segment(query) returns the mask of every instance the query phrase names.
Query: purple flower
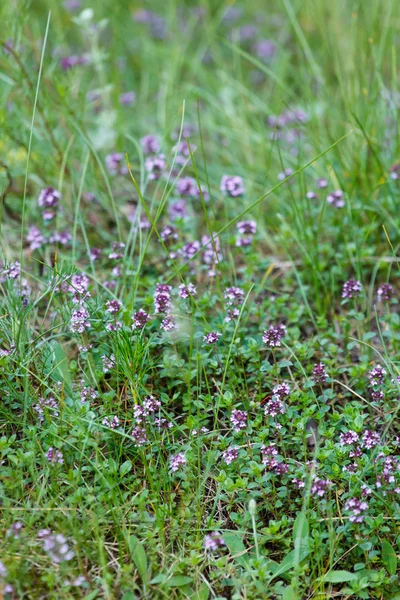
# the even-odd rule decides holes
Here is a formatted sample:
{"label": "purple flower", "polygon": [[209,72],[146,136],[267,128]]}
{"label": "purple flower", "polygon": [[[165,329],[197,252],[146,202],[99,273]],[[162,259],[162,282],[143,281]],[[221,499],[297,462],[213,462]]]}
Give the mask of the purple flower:
{"label": "purple flower", "polygon": [[285,412],[285,405],[279,398],[279,397],[274,396],[269,400],[268,400],[265,406],[264,412],[266,416],[276,417],[279,414],[284,414]]}
{"label": "purple flower", "polygon": [[171,301],[171,297],[170,293],[172,288],[168,285],[162,284],[157,284],[156,289],[154,295],[154,305],[156,314],[164,313],[168,313],[171,309],[172,306]]}
{"label": "purple flower", "polygon": [[166,165],[165,158],[164,154],[159,154],[154,156],[148,156],[145,161],[145,167],[149,175],[149,180],[159,180],[163,173]]}
{"label": "purple flower", "polygon": [[223,451],[222,454],[222,460],[228,465],[238,458],[238,453],[239,455],[238,449],[235,447],[230,447]]}
{"label": "purple flower", "polygon": [[245,191],[242,178],[239,176],[234,176],[224,175],[221,180],[220,188],[222,192],[226,194],[231,197],[236,197],[244,195]]}
{"label": "purple flower", "polygon": [[326,373],[325,366],[321,363],[317,363],[313,368],[312,374],[313,380],[317,383],[324,383],[326,380],[328,376],[327,371]]}
{"label": "purple flower", "polygon": [[184,284],[179,285],[179,296],[184,299],[194,296],[198,293],[195,287],[191,282],[187,286]]}
{"label": "purple flower", "polygon": [[149,134],[141,138],[140,141],[144,154],[157,154],[160,150],[161,146],[159,136]]}
{"label": "purple flower", "polygon": [[240,314],[240,310],[237,308],[233,308],[235,309],[228,309],[226,315],[224,319],[224,321],[228,323],[238,318]]}
{"label": "purple flower", "polygon": [[276,347],[281,347],[281,340],[286,333],[286,327],[282,324],[275,326],[271,325],[269,329],[264,332],[262,339],[263,343],[271,348]]}
{"label": "purple flower", "polygon": [[147,438],[146,431],[138,425],[132,430],[131,435],[135,444],[139,447],[143,446],[147,443],[148,439]]}
{"label": "purple flower", "polygon": [[271,41],[267,39],[261,39],[255,43],[253,49],[256,56],[262,60],[269,60],[275,55],[276,48],[275,44]]}
{"label": "purple flower", "polygon": [[103,419],[102,422],[103,425],[111,429],[115,429],[119,427],[120,423],[119,417],[115,416],[108,416]]}
{"label": "purple flower", "polygon": [[107,312],[113,315],[117,314],[120,310],[122,305],[122,303],[115,299],[106,302],[106,312]]}
{"label": "purple flower", "polygon": [[252,220],[247,220],[249,221],[241,221],[236,224],[236,227],[239,233],[243,235],[253,235],[255,234],[257,229],[257,225],[256,221]]}
{"label": "purple flower", "polygon": [[51,447],[47,450],[46,456],[47,460],[51,463],[57,464],[63,464],[64,460],[62,452],[58,450]]}
{"label": "purple flower", "polygon": [[182,251],[183,258],[186,260],[191,260],[199,251],[201,247],[201,243],[197,240],[193,240],[195,241],[189,242],[183,246]]}
{"label": "purple flower", "polygon": [[49,529],[43,529],[38,532],[38,538],[42,541],[44,549],[54,563],[58,564],[62,562],[71,560],[74,556],[74,551],[69,548],[68,542],[64,535],[60,534],[53,534]]}
{"label": "purple flower", "polygon": [[148,414],[150,414],[158,411],[161,406],[161,402],[155,398],[151,395],[145,398],[143,405]]}
{"label": "purple flower", "polygon": [[59,408],[58,402],[54,398],[53,396],[49,396],[46,398],[39,398],[38,403],[32,406],[33,410],[37,413],[40,423],[44,421],[44,413],[48,411],[52,416],[58,416],[59,414],[58,410]]}
{"label": "purple flower", "polygon": [[178,453],[177,455],[173,456],[170,457],[169,462],[170,469],[172,472],[176,472],[182,467],[186,464],[187,461],[184,453]]}
{"label": "purple flower", "polygon": [[358,281],[353,279],[350,279],[344,283],[342,293],[342,298],[347,299],[351,299],[354,297],[359,296],[362,290],[362,286],[361,282]]}
{"label": "purple flower", "polygon": [[33,250],[41,248],[46,242],[46,240],[41,231],[36,227],[32,225],[29,229],[29,231],[26,237],[26,240],[29,244],[29,249]]}
{"label": "purple flower", "polygon": [[226,545],[222,537],[219,532],[216,531],[204,537],[204,547],[206,551],[215,551],[222,547]]}
{"label": "purple flower", "polygon": [[199,196],[199,190],[197,185],[197,181],[191,177],[184,177],[177,180],[176,186],[177,192],[181,196],[191,197],[194,198]]}
{"label": "purple flower", "polygon": [[160,236],[162,240],[162,241],[173,240],[177,240],[178,238],[178,234],[176,229],[174,226],[170,226],[168,225],[160,232]]}
{"label": "purple flower", "polygon": [[352,430],[348,430],[350,431],[345,432],[340,435],[340,445],[343,446],[356,444],[358,442],[359,438],[358,434],[354,431]]}
{"label": "purple flower", "polygon": [[240,288],[236,287],[228,287],[224,292],[224,297],[227,306],[239,306],[243,303],[245,295],[244,291]]}
{"label": "purple flower", "polygon": [[111,175],[124,175],[128,173],[128,169],[125,162],[125,156],[121,153],[112,153],[106,156],[106,166],[108,170]]}
{"label": "purple flower", "polygon": [[58,243],[65,246],[66,245],[72,240],[72,236],[70,232],[64,231],[58,232],[56,231],[50,236],[49,241],[51,243]]}
{"label": "purple flower", "polygon": [[87,57],[83,56],[75,55],[65,57],[61,58],[60,63],[61,68],[64,70],[68,70],[72,69],[72,68],[80,65],[84,65],[88,63],[88,61]]}
{"label": "purple flower", "polygon": [[360,500],[356,498],[352,498],[347,501],[344,507],[346,511],[351,513],[349,517],[349,521],[353,523],[359,523],[363,522],[365,516],[363,513],[368,510],[368,506],[367,502]]}
{"label": "purple flower", "polygon": [[112,250],[109,255],[109,259],[115,260],[119,260],[123,258],[123,252],[122,252],[125,248],[125,244],[121,242],[113,242],[112,246]]}
{"label": "purple flower", "polygon": [[6,533],[6,537],[13,537],[11,538],[17,539],[20,537],[20,533],[24,526],[22,522],[16,521],[11,526],[7,531]]}
{"label": "purple flower", "polygon": [[385,301],[389,301],[393,296],[393,288],[391,284],[385,283],[380,286],[377,291],[377,297],[378,301],[382,302]]}
{"label": "purple flower", "polygon": [[149,316],[143,309],[139,309],[139,311],[135,312],[133,316],[132,317],[133,322],[132,324],[132,328],[133,330],[138,329],[140,330],[144,328],[147,322],[151,320],[150,314]]}
{"label": "purple flower", "polygon": [[230,421],[232,424],[235,432],[239,432],[241,430],[246,428],[247,424],[247,412],[245,411],[234,409],[231,414]]}
{"label": "purple flower", "polygon": [[344,194],[342,190],[336,190],[329,194],[326,199],[328,203],[332,205],[337,208],[343,208],[345,205]]}
{"label": "purple flower", "polygon": [[102,358],[103,366],[103,373],[107,373],[114,368],[116,364],[114,354],[109,357],[105,355],[104,355],[100,358]]}
{"label": "purple flower", "polygon": [[187,212],[186,199],[182,198],[178,200],[171,203],[168,210],[169,216],[172,221],[179,219],[183,219],[187,216]]}
{"label": "purple flower", "polygon": [[120,94],[119,99],[120,104],[124,106],[130,106],[135,102],[136,98],[136,94],[133,91],[130,91]]}
{"label": "purple flower", "polygon": [[369,430],[365,430],[365,431],[362,437],[362,442],[364,446],[364,448],[369,449],[371,449],[378,445],[381,442],[380,435],[376,432]]}
{"label": "purple flower", "polygon": [[206,343],[211,345],[217,343],[219,338],[222,334],[218,332],[211,332],[207,334],[203,337],[203,338]]}
{"label": "purple flower", "polygon": [[317,180],[317,184],[318,188],[323,189],[327,187],[328,186],[328,182],[327,180],[323,178],[320,178]]}
{"label": "purple flower", "polygon": [[384,384],[384,380],[387,373],[385,369],[380,365],[378,364],[368,372],[368,377],[372,386],[377,386],[382,385]]}
{"label": "purple flower", "polygon": [[294,171],[290,168],[287,168],[283,170],[285,171],[279,173],[278,175],[278,179],[279,181],[283,181],[292,176]]}
{"label": "purple flower", "polygon": [[170,315],[169,315],[161,322],[160,327],[162,329],[166,332],[168,332],[179,329],[178,324],[177,324],[174,316]]}
{"label": "purple flower", "polygon": [[47,187],[41,191],[38,199],[38,203],[39,207],[44,208],[57,208],[58,205],[61,198],[61,193],[57,190],[52,187]]}
{"label": "purple flower", "polygon": [[333,484],[332,482],[328,480],[324,480],[319,478],[315,478],[312,483],[311,489],[311,493],[312,495],[320,498],[324,497],[326,493],[330,490]]}
{"label": "purple flower", "polygon": [[286,383],[283,383],[279,384],[273,388],[273,394],[280,399],[288,397],[290,393],[290,388],[288,384]]}
{"label": "purple flower", "polygon": [[72,312],[71,319],[70,328],[73,333],[83,333],[90,328],[89,312],[82,306],[79,307]]}

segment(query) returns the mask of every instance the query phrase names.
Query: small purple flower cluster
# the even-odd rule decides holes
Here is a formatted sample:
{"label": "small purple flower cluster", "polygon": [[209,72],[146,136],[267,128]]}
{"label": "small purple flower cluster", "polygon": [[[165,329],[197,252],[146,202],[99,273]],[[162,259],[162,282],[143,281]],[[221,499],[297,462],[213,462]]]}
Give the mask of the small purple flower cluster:
{"label": "small purple flower cluster", "polygon": [[236,432],[240,432],[241,430],[246,428],[247,424],[247,418],[248,416],[246,411],[238,410],[239,409],[234,409],[231,414],[230,421],[233,426],[233,430]]}
{"label": "small purple flower cluster", "polygon": [[226,545],[226,544],[222,537],[220,533],[216,531],[214,531],[214,532],[205,536],[204,541],[204,547],[206,551],[216,551],[220,548]]}
{"label": "small purple flower cluster", "polygon": [[317,383],[325,383],[328,376],[325,367],[322,362],[314,365],[312,373],[313,380]]}
{"label": "small purple flower cluster", "polygon": [[43,209],[42,216],[45,221],[50,221],[55,217],[58,206],[61,199],[61,193],[53,187],[48,187],[43,189],[40,193],[38,200],[38,206]]}
{"label": "small purple flower cluster", "polygon": [[344,283],[342,293],[342,298],[345,299],[351,299],[355,297],[359,296],[362,290],[362,286],[361,282],[358,281],[353,279],[350,279]]}
{"label": "small purple flower cluster", "polygon": [[344,194],[342,190],[337,190],[332,192],[328,195],[326,199],[328,203],[336,208],[342,208],[346,205],[345,204]]}
{"label": "small purple flower cluster", "polygon": [[271,325],[269,329],[265,331],[263,335],[262,340],[264,344],[271,348],[280,347],[282,339],[286,333],[286,327],[282,324],[277,325]]}
{"label": "small purple flower cluster", "polygon": [[368,505],[365,501],[355,498],[350,498],[346,503],[344,507],[346,511],[351,513],[349,517],[349,521],[353,523],[362,523],[365,517],[365,513],[368,509]]}
{"label": "small purple flower cluster", "polygon": [[233,198],[239,197],[244,195],[245,190],[242,178],[239,176],[234,176],[224,175],[221,180],[220,188],[223,193]]}
{"label": "small purple flower cluster", "polygon": [[239,234],[236,240],[236,247],[246,247],[251,245],[255,234],[257,229],[256,221],[252,220],[246,221],[241,221],[237,223],[236,228]]}
{"label": "small purple flower cluster", "polygon": [[176,472],[182,468],[186,464],[187,460],[185,454],[182,452],[170,457],[169,461],[169,465],[171,472],[175,473]]}
{"label": "small purple flower cluster", "polygon": [[55,564],[59,564],[63,562],[71,560],[75,555],[74,551],[70,547],[67,540],[64,535],[52,533],[49,529],[43,529],[38,532],[38,539],[40,539],[43,545],[43,548],[50,558]]}

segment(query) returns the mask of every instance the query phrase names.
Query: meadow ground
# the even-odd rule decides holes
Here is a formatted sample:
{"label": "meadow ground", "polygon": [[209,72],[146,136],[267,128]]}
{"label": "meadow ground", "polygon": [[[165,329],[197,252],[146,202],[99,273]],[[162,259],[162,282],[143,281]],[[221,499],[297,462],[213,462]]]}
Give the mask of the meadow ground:
{"label": "meadow ground", "polygon": [[397,255],[400,244],[399,84],[400,4],[394,0],[254,0],[229,4],[215,0],[181,1],[76,0],[9,1],[0,6],[0,196],[1,202],[0,349],[0,599],[181,599],[194,600],[400,598],[400,457],[399,264]]}

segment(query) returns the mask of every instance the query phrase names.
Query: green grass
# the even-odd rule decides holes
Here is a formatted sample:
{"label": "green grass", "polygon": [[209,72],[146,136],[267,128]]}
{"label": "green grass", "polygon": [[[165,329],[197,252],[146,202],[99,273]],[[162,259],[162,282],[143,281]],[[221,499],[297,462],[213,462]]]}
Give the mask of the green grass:
{"label": "green grass", "polygon": [[[153,598],[207,600],[400,597],[400,559],[399,348],[399,182],[393,177],[399,158],[398,34],[400,7],[394,0],[343,1],[277,0],[242,3],[155,1],[144,3],[102,0],[93,5],[93,13],[70,10],[56,0],[1,5],[0,98],[0,245],[0,598],[115,599]],[[154,294],[158,283],[171,285],[171,312],[179,328],[169,332],[159,327],[166,315],[154,311]],[[151,179],[141,137],[156,134],[166,161],[159,179]],[[53,219],[45,221],[37,198],[50,185],[62,194]],[[186,200],[186,216],[173,221],[181,178],[190,177],[194,191]],[[233,197],[220,191],[221,178],[227,174],[242,177],[246,193]],[[238,222],[254,220],[258,229],[247,247],[238,247]],[[282,323],[287,328],[280,347],[270,348],[262,341],[263,332]],[[285,382],[291,388],[276,414],[268,414],[274,387]],[[362,283],[362,291],[352,299],[342,299],[343,284],[351,278]],[[258,56],[255,42],[268,39],[276,45],[272,58]],[[151,316],[144,329],[132,330],[132,315],[142,308]],[[270,118],[300,110],[306,118],[275,126]],[[233,410],[247,411],[245,427],[235,433],[231,420]],[[360,523],[352,521],[351,499],[367,503]],[[325,200],[334,190],[343,190],[345,207],[337,208]],[[215,551],[204,548],[205,538],[218,531],[223,543]],[[160,403],[154,411],[140,418],[140,410],[150,395]],[[119,175],[110,171],[105,157],[120,152]],[[61,60],[69,56],[85,57],[86,62],[63,70]],[[392,298],[380,302],[376,291],[385,283],[392,285]],[[315,382],[313,367],[322,361],[327,373],[325,382]],[[196,286],[197,294],[184,299],[178,295],[180,284]],[[84,311],[82,332],[70,329],[80,305]],[[137,98],[131,106],[121,105],[120,94],[133,90]],[[29,239],[34,225],[44,237],[35,249]],[[153,25],[140,22],[142,8],[154,11]],[[386,370],[375,385],[369,372],[379,364]],[[352,446],[340,442],[348,430],[359,436]],[[122,304],[115,317],[105,309],[115,299]],[[206,344],[204,337],[212,331],[221,334],[216,344]],[[240,300],[227,298],[227,288],[241,288]],[[223,453],[234,447],[238,457],[227,465]],[[132,435],[139,426],[147,441],[140,446]],[[48,460],[49,448],[62,455],[62,463]],[[170,461],[179,454],[185,460],[175,472]],[[65,244],[53,238],[55,231],[71,235]],[[89,296],[85,296],[78,277],[84,273]],[[316,490],[319,480],[328,482],[321,497]],[[166,236],[166,226],[175,226],[177,238]],[[370,448],[365,441],[371,431],[378,435]],[[104,371],[103,356],[114,361],[109,371]],[[319,178],[327,179],[327,189],[316,186]],[[256,26],[245,39],[244,26]],[[291,168],[289,180],[279,175]],[[159,429],[156,419],[170,425]],[[235,308],[235,319],[224,319]]]}

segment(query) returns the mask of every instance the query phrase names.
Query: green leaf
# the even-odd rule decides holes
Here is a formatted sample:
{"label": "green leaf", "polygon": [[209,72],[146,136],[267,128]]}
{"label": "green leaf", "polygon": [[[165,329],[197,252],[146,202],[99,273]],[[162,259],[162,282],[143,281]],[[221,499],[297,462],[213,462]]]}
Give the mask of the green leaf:
{"label": "green leaf", "polygon": [[93,600],[98,597],[99,591],[100,590],[96,590],[92,592],[91,592],[83,597],[83,600]]}
{"label": "green leaf", "polygon": [[136,600],[137,598],[132,591],[127,591],[122,598],[122,600]]}
{"label": "green leaf", "polygon": [[238,564],[246,568],[248,565],[248,558],[246,555],[248,551],[239,536],[234,533],[228,533],[230,532],[224,534],[223,538],[231,554]]}
{"label": "green leaf", "polygon": [[340,583],[352,581],[357,580],[357,575],[344,570],[339,570],[335,571],[331,571],[323,577],[323,581],[327,583]]}
{"label": "green leaf", "polygon": [[167,587],[181,587],[186,585],[192,582],[194,578],[190,577],[181,575],[177,575],[170,578],[164,585]]}
{"label": "green leaf", "polygon": [[127,474],[132,468],[132,464],[130,460],[128,460],[121,464],[119,471],[120,469],[120,474],[123,476]]}
{"label": "green leaf", "polygon": [[289,586],[285,588],[285,589],[282,596],[282,600],[298,600],[299,598],[297,594],[293,588],[291,587],[293,586]]}
{"label": "green leaf", "polygon": [[309,524],[305,514],[303,511],[298,513],[293,526],[293,541],[295,546],[298,539],[304,539],[309,537]]}
{"label": "green leaf", "polygon": [[286,556],[278,566],[274,572],[272,579],[285,573],[293,568],[297,562],[299,563],[310,554],[310,549],[308,544],[306,545],[301,545],[293,551],[289,552]]}
{"label": "green leaf", "polygon": [[382,549],[382,561],[385,567],[390,575],[395,575],[397,570],[397,558],[396,553],[391,544],[386,540],[384,540],[381,545]]}
{"label": "green leaf", "polygon": [[195,591],[189,596],[190,600],[208,600],[210,593],[208,586],[204,584],[196,591]]}
{"label": "green leaf", "polygon": [[141,578],[144,583],[147,579],[147,557],[143,545],[137,537],[132,534],[129,538],[129,547],[131,554],[133,560]]}

